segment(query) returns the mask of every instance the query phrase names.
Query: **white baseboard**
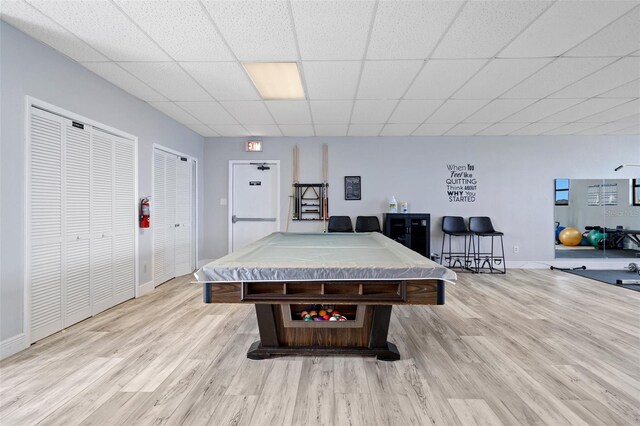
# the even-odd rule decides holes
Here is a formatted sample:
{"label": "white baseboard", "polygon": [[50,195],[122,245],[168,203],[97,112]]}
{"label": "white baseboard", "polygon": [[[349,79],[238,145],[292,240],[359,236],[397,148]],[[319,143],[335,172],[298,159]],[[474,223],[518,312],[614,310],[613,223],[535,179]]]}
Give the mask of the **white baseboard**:
{"label": "white baseboard", "polygon": [[0,342],[0,359],[4,359],[27,348],[28,346],[26,343],[26,337],[24,333],[20,334]]}
{"label": "white baseboard", "polygon": [[508,261],[506,266],[510,269],[548,269],[552,266],[560,268],[569,268],[585,266],[589,269],[621,269],[627,265],[634,259],[622,259],[618,260],[610,259],[554,259],[556,260],[532,261]]}
{"label": "white baseboard", "polygon": [[137,297],[141,297],[153,291],[155,287],[154,286],[153,281],[149,281],[149,282],[139,285]]}
{"label": "white baseboard", "polygon": [[207,264],[208,263],[212,262],[215,259],[202,259],[198,261],[197,266],[198,269]]}

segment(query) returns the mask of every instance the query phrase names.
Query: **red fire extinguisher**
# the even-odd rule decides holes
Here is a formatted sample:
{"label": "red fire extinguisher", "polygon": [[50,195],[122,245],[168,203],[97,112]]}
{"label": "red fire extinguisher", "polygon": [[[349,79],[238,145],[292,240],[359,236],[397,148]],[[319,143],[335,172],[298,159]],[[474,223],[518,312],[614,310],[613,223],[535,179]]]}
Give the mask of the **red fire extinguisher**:
{"label": "red fire extinguisher", "polygon": [[150,209],[149,198],[142,198],[140,205],[140,216],[139,218],[140,228],[150,228]]}

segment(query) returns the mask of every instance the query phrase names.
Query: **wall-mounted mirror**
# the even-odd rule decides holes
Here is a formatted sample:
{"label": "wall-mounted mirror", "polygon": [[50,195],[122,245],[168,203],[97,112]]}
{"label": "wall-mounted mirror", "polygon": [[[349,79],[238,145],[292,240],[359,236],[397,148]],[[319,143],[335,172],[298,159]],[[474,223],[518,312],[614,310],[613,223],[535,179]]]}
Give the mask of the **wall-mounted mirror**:
{"label": "wall-mounted mirror", "polygon": [[640,178],[634,179],[572,179],[560,178],[555,180],[555,257],[559,259],[610,258],[640,258]]}

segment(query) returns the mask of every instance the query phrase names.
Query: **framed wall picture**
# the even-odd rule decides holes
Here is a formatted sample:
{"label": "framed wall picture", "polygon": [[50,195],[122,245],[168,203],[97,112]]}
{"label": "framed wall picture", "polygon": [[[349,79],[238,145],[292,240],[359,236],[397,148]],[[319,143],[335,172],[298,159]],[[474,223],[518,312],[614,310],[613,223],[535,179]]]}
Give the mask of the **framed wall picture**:
{"label": "framed wall picture", "polygon": [[345,176],[345,200],[361,200],[361,176]]}

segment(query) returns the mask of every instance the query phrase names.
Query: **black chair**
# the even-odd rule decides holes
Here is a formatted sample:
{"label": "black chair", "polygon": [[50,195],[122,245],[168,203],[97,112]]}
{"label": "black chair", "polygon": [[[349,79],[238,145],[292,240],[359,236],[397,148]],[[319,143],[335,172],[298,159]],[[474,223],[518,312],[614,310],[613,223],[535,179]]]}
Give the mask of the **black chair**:
{"label": "black chair", "polygon": [[349,216],[330,216],[327,231],[331,233],[332,232],[353,232],[353,227],[351,219]]}
{"label": "black chair", "polygon": [[355,232],[381,232],[379,220],[377,216],[357,216],[356,223]]}
{"label": "black chair", "polygon": [[[504,254],[503,233],[495,230],[489,217],[469,217],[469,229],[477,239],[476,252],[474,249],[473,264],[474,272],[480,272],[488,269],[490,273],[497,273],[506,274],[506,267]],[[481,238],[491,237],[491,246],[490,251],[482,252],[481,247]],[[501,252],[499,255],[494,252],[494,238],[500,237],[500,244]],[[495,269],[494,265],[499,267]]]}
{"label": "black chair", "polygon": [[[442,228],[443,236],[441,252],[441,263],[449,268],[459,267],[463,269],[469,269],[471,262],[470,257],[471,245],[474,241],[472,232],[470,232],[466,225],[463,217],[455,216],[444,216],[442,219]],[[452,241],[453,237],[464,237],[464,251],[452,251]],[[448,251],[445,252],[445,241],[448,236]],[[473,251],[475,253],[475,245]]]}

